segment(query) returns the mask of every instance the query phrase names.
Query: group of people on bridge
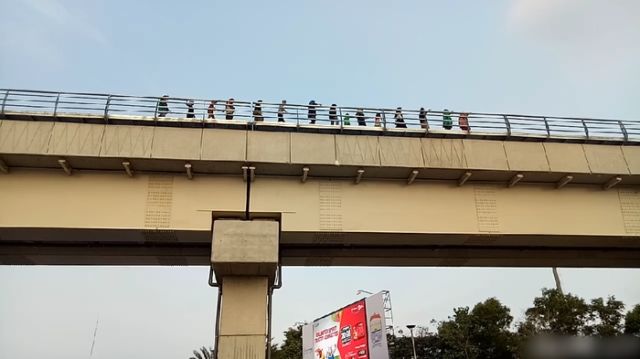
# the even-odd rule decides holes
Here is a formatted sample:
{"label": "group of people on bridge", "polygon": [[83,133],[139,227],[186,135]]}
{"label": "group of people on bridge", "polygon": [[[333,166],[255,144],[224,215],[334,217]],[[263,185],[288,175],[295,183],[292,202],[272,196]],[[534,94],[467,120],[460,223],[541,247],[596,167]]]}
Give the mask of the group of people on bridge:
{"label": "group of people on bridge", "polygon": [[[351,126],[352,119],[354,117],[358,126],[367,126],[367,117],[363,108],[357,109],[352,117],[350,113],[343,114],[338,112],[338,108],[336,104],[331,104],[328,109],[328,118],[331,125],[340,125],[339,116],[344,126]],[[312,99],[307,106],[307,119],[311,125],[316,124],[319,107],[323,106]],[[165,95],[159,99],[157,106],[156,111],[158,117],[165,117],[170,113],[169,106],[169,96]],[[255,122],[263,122],[265,118],[263,114],[263,103],[261,99],[253,104],[252,116]],[[224,105],[224,116],[226,120],[233,120],[236,108],[234,98],[229,98]],[[397,107],[393,116],[394,120],[395,128],[408,128],[404,118],[402,107]],[[452,129],[454,124],[453,117],[450,111],[446,109],[442,111],[442,127],[447,130]],[[282,100],[277,109],[277,121],[281,123],[285,123],[285,114],[289,113],[287,110],[287,100]],[[422,106],[418,112],[418,120],[421,128],[427,129],[429,126],[427,119],[428,111]],[[469,113],[461,113],[457,115],[458,119],[458,125],[461,130],[468,131],[470,128],[468,119]],[[207,113],[208,119],[216,119],[216,110],[217,100],[211,100],[207,108]],[[194,100],[187,100],[185,104],[187,108],[186,113],[186,118],[195,118]],[[385,120],[382,112],[377,112],[373,118],[373,127],[382,127]]]}

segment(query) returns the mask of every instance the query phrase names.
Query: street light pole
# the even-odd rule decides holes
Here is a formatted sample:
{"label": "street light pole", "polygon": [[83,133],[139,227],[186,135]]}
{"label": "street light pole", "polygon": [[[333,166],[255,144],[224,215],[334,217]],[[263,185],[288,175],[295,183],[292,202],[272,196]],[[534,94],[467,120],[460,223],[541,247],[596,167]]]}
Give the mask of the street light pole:
{"label": "street light pole", "polygon": [[372,295],[375,293],[362,289],[358,289],[356,293],[356,295],[359,295],[364,293],[365,294]]}
{"label": "street light pole", "polygon": [[410,332],[412,343],[413,355],[413,359],[417,359],[415,344],[413,329],[415,328],[415,325],[408,325],[406,326],[410,331]]}

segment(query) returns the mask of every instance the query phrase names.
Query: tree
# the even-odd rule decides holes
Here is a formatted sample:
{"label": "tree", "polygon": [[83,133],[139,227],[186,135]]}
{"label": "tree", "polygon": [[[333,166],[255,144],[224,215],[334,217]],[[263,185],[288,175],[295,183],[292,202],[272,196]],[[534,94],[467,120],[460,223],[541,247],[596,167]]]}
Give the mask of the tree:
{"label": "tree", "polygon": [[212,359],[214,355],[213,354],[213,349],[210,348],[208,349],[204,346],[199,349],[199,351],[194,350],[193,352],[193,356],[192,356],[188,359]]}
{"label": "tree", "polygon": [[447,321],[440,322],[438,328],[438,334],[442,340],[444,353],[442,357],[448,359],[456,359],[460,358],[469,359],[478,357],[478,352],[471,342],[472,330],[472,322],[468,307],[461,307],[454,309],[454,317],[449,317]]}
{"label": "tree", "polygon": [[630,335],[640,336],[640,304],[636,304],[634,308],[627,313],[625,317],[625,326],[624,333]]}
{"label": "tree", "polygon": [[483,302],[476,304],[471,312],[472,330],[472,340],[481,358],[512,358],[516,349],[513,333],[509,331],[513,318],[510,314],[510,309],[495,298],[490,298]]}
{"label": "tree", "polygon": [[270,347],[271,355],[271,359],[287,359],[282,356],[282,353],[277,344],[271,344],[271,349]]}
{"label": "tree", "polygon": [[[416,327],[414,330],[414,337],[416,349],[416,354],[419,358],[428,359],[432,359],[440,358],[441,344],[439,337],[437,334],[429,332],[428,328],[420,327]],[[388,335],[387,338],[389,345],[390,358],[392,359],[413,358],[413,348],[410,336],[395,336]]]}
{"label": "tree", "polygon": [[514,336],[509,329],[513,320],[509,308],[503,305],[496,298],[490,298],[483,302],[476,304],[471,311],[466,307],[454,309],[454,315],[447,320],[440,323],[438,327],[438,333],[441,343],[439,357],[452,359],[493,358],[499,359],[508,358],[513,358],[517,347]]}
{"label": "tree", "polygon": [[521,324],[519,329],[520,333],[526,336],[544,333],[558,335],[576,335],[585,333],[590,311],[589,305],[586,304],[584,300],[570,294],[563,294],[555,289],[549,289],[543,288],[541,296],[534,299],[533,307],[527,309],[525,313],[525,321]]}
{"label": "tree", "polygon": [[589,314],[590,324],[585,327],[585,334],[605,337],[606,336],[613,336],[621,334],[623,329],[623,325],[622,321],[623,317],[624,304],[620,301],[616,300],[614,296],[609,296],[605,304],[603,298],[598,298],[592,299],[589,309]]}
{"label": "tree", "polygon": [[285,337],[284,341],[280,347],[277,352],[278,358],[289,359],[302,359],[302,324],[295,327],[291,327],[283,333]]}

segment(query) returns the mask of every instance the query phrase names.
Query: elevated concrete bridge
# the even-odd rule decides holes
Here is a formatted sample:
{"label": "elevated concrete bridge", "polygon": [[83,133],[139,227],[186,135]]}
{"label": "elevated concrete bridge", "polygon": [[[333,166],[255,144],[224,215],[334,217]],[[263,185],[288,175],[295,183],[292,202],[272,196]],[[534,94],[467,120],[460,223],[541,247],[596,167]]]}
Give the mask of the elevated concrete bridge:
{"label": "elevated concrete bridge", "polygon": [[[640,148],[635,141],[622,142],[548,138],[459,137],[400,136],[396,133],[351,134],[335,133],[311,126],[315,133],[297,131],[272,125],[235,128],[182,127],[182,121],[154,122],[95,123],[89,116],[21,112],[5,113],[0,122],[0,169],[7,173],[0,178],[0,264],[208,264],[212,212],[239,211],[281,213],[281,257],[285,265],[451,265],[524,266],[639,266],[640,202]],[[247,208],[247,183],[251,191]]]}
{"label": "elevated concrete bridge", "polygon": [[[495,115],[441,112],[443,129],[433,129],[433,118],[422,116],[405,128],[389,126],[384,108],[371,127],[346,124],[342,116],[328,125],[289,123],[217,119],[189,113],[189,119],[163,118],[171,112],[158,113],[160,99],[88,94],[69,94],[5,90],[0,115],[0,248],[0,264],[211,265],[210,284],[219,287],[215,345],[217,358],[267,358],[269,351],[272,292],[282,284],[281,265],[402,266],[493,266],[640,267],[640,151],[637,122],[497,115],[504,127],[496,126]],[[117,106],[133,106],[129,112],[111,114]],[[451,129],[451,116],[456,116],[460,130]],[[96,98],[105,99],[104,108],[94,107]]]}

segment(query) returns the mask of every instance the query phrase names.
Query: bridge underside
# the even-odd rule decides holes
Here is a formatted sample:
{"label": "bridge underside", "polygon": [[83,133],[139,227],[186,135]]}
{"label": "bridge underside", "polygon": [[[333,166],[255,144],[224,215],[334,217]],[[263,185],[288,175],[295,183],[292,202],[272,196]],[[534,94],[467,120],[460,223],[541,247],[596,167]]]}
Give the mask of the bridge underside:
{"label": "bridge underside", "polygon": [[[304,184],[296,177],[257,176],[251,186],[250,211],[281,213],[281,255],[283,264],[293,266],[485,266],[640,267],[640,192],[636,187],[622,186],[606,191],[595,185],[573,185],[557,190],[554,185],[520,184],[510,188],[503,183],[473,183],[460,187],[450,181],[417,181],[410,185],[397,181],[371,180],[356,184],[350,179],[310,178]],[[82,171],[67,177],[61,170],[15,169],[0,178],[0,264],[93,265],[208,265],[210,256],[212,213],[222,211],[245,211],[247,185],[240,176],[198,176],[190,180],[181,175],[157,174],[137,174],[131,178],[118,172]]]}
{"label": "bridge underside", "polygon": [[[388,245],[307,245],[281,244],[282,265],[289,266],[466,266],[489,267],[599,267],[640,268],[640,249],[567,247],[548,246],[450,245],[408,245],[404,246]],[[119,243],[28,241],[6,241],[0,245],[0,265],[135,265],[156,266],[209,265],[211,250],[210,243]]]}

